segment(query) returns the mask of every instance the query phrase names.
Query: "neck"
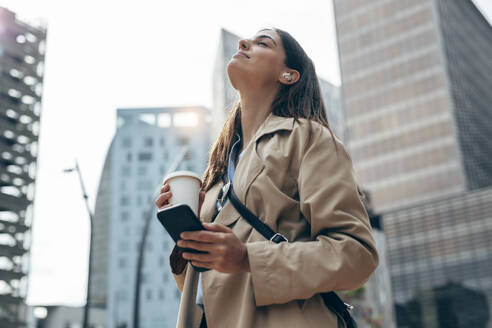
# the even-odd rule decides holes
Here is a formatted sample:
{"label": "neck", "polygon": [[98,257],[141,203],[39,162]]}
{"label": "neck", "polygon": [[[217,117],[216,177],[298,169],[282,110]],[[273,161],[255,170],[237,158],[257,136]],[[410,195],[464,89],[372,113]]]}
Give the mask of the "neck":
{"label": "neck", "polygon": [[271,105],[276,95],[276,90],[269,90],[265,88],[262,90],[256,90],[252,92],[240,92],[241,114],[242,142],[243,148],[245,148],[254,136],[259,127],[265,120],[271,112]]}

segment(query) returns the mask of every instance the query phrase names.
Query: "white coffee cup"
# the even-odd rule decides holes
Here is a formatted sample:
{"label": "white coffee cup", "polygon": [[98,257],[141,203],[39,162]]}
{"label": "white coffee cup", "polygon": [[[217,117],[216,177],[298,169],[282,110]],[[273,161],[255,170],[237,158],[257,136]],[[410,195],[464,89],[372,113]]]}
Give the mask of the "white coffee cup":
{"label": "white coffee cup", "polygon": [[165,176],[163,180],[163,185],[167,182],[170,186],[170,191],[172,192],[172,196],[169,200],[169,203],[174,205],[181,204],[185,204],[189,206],[193,211],[198,216],[199,194],[202,182],[199,176],[193,172],[189,171],[177,171],[172,173]]}

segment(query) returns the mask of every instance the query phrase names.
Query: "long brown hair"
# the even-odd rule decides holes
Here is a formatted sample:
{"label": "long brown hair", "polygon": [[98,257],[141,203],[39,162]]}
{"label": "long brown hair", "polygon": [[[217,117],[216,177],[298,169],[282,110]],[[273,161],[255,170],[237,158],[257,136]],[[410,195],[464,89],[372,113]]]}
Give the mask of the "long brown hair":
{"label": "long brown hair", "polygon": [[[299,71],[300,75],[300,79],[295,83],[291,85],[286,85],[282,84],[271,106],[273,115],[285,117],[293,117],[297,122],[299,118],[304,118],[308,119],[309,125],[309,137],[306,143],[309,143],[312,136],[312,130],[311,121],[315,121],[326,127],[329,131],[337,148],[333,133],[329,126],[324,103],[321,96],[320,88],[314,65],[301,46],[289,33],[279,29],[273,28],[280,36],[286,56],[284,62],[287,67]],[[203,176],[202,190],[207,191],[220,180],[226,172],[228,163],[228,157],[230,150],[232,141],[235,133],[241,131],[241,107],[238,100],[229,113],[221,132],[214,144],[210,153],[209,162],[208,166]]]}

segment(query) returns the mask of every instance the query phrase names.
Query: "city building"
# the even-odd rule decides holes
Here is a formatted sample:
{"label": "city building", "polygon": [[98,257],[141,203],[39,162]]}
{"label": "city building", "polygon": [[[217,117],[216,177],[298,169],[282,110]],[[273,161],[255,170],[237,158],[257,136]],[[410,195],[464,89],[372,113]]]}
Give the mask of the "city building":
{"label": "city building", "polygon": [[[444,198],[438,201],[431,201],[383,213],[383,224],[386,235],[394,300],[397,306],[398,320],[407,322],[405,312],[410,313],[407,317],[421,320],[411,327],[479,327],[472,323],[474,314],[478,318],[489,318],[492,307],[492,224],[491,216],[492,210],[492,187],[489,187]],[[454,326],[442,323],[438,326],[437,315],[429,315],[429,311],[436,313],[436,309],[441,310],[440,318],[463,317],[470,317],[466,324]],[[443,293],[443,289],[450,284],[459,284],[470,292],[456,293],[445,302],[444,297],[453,293]],[[460,301],[454,298],[464,299],[466,295],[470,300],[469,304],[477,303],[481,306],[460,305]],[[416,303],[421,304],[416,311],[411,309]],[[464,313],[454,313],[467,310],[471,311],[471,316]],[[447,314],[442,312],[447,308],[453,310]]]}
{"label": "city building", "polygon": [[347,136],[346,123],[344,114],[343,110],[341,106],[341,95],[340,88],[321,78],[319,78],[319,83],[323,101],[325,105],[326,109],[327,116],[330,127],[335,135],[345,144],[347,140]]}
{"label": "city building", "polygon": [[[239,99],[239,94],[231,85],[227,72],[227,66],[231,58],[238,50],[241,37],[230,32],[221,28],[218,51],[216,57],[213,76],[213,89],[212,124],[211,137],[214,141],[220,132],[228,113]],[[322,96],[325,105],[330,126],[339,139],[344,142],[346,137],[345,118],[341,108],[340,89],[329,82],[319,78],[319,82]]]}
{"label": "city building", "polygon": [[189,150],[177,169],[192,171],[202,176],[207,164],[210,145],[209,130],[206,119],[209,115],[209,110],[203,107],[173,107],[165,108],[121,109],[117,111],[117,131],[109,148],[100,181],[97,195],[95,212],[91,296],[91,302],[97,308],[106,309],[107,327],[131,327],[133,323],[133,311],[138,252],[145,220],[149,215],[153,215],[146,245],[140,301],[140,328],[164,327],[175,327],[180,296],[171,273],[168,260],[174,243],[165,230],[156,219],[155,199],[165,174],[177,155],[187,146]]}
{"label": "city building", "polygon": [[26,327],[27,311],[25,300],[27,293],[27,278],[29,270],[29,255],[31,243],[31,229],[33,222],[33,208],[35,184],[37,172],[38,140],[40,131],[41,105],[43,84],[43,72],[46,43],[46,28],[19,20],[15,13],[0,7],[0,72],[1,76],[0,91],[0,328]]}
{"label": "city building", "polygon": [[383,217],[373,212],[372,205],[371,196],[367,191],[363,191],[364,195],[364,204],[369,216],[372,229],[372,234],[375,240],[379,258],[378,266],[364,286],[359,290],[351,291],[347,293],[346,301],[355,306],[352,313],[357,323],[359,328],[371,328],[373,327],[396,328],[396,318],[393,299],[388,254],[388,248],[386,244],[386,237],[382,226]]}
{"label": "city building", "polygon": [[239,96],[237,92],[231,85],[227,72],[227,66],[233,55],[237,52],[240,39],[242,38],[225,29],[221,29],[218,49],[215,61],[213,73],[213,93],[212,120],[211,139],[215,141],[221,130],[229,111],[233,108],[235,102],[239,100]]}
{"label": "city building", "polygon": [[492,139],[487,135],[492,125],[492,115],[490,110],[492,81],[492,29],[490,24],[470,0],[457,1],[439,0],[394,0],[380,1],[334,0],[334,6],[343,91],[343,105],[346,116],[349,139],[348,146],[361,182],[371,192],[376,212],[385,211],[492,185]]}
{"label": "city building", "polygon": [[[40,306],[40,305],[35,307],[29,307],[31,315],[27,328],[83,328],[81,323],[83,318],[84,307],[77,307],[57,305]],[[106,312],[102,309],[92,309],[91,312],[90,324],[89,328],[102,328],[106,327],[106,318],[105,316]]]}

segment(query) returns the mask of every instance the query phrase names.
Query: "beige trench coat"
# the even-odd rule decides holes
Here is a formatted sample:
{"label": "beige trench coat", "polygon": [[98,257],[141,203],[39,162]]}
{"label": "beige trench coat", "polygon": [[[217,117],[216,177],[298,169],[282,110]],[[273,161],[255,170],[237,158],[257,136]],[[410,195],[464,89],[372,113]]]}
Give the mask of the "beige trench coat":
{"label": "beige trench coat", "polygon": [[[336,154],[332,136],[327,129],[314,122],[311,143],[305,146],[309,131],[307,121],[303,119],[297,122],[292,118],[285,118],[270,114],[257,131],[254,138],[246,148],[236,169],[233,182],[237,196],[254,213],[274,230],[281,233],[288,238],[289,242],[277,244],[266,240],[241,217],[229,201],[214,221],[232,229],[242,242],[246,242],[251,273],[226,274],[211,270],[201,274],[204,305],[208,328],[289,327],[343,327],[338,317],[325,307],[319,293],[335,290],[350,290],[361,286],[368,280],[378,263],[378,257],[367,213],[363,205],[361,192],[354,178],[352,163],[341,142],[337,138],[338,152]],[[178,286],[182,293],[177,327],[199,327],[202,311],[196,304],[197,272],[188,264],[184,272],[174,276]],[[207,192],[201,211],[201,221],[210,221],[215,209],[215,203],[222,183],[218,183]]]}

